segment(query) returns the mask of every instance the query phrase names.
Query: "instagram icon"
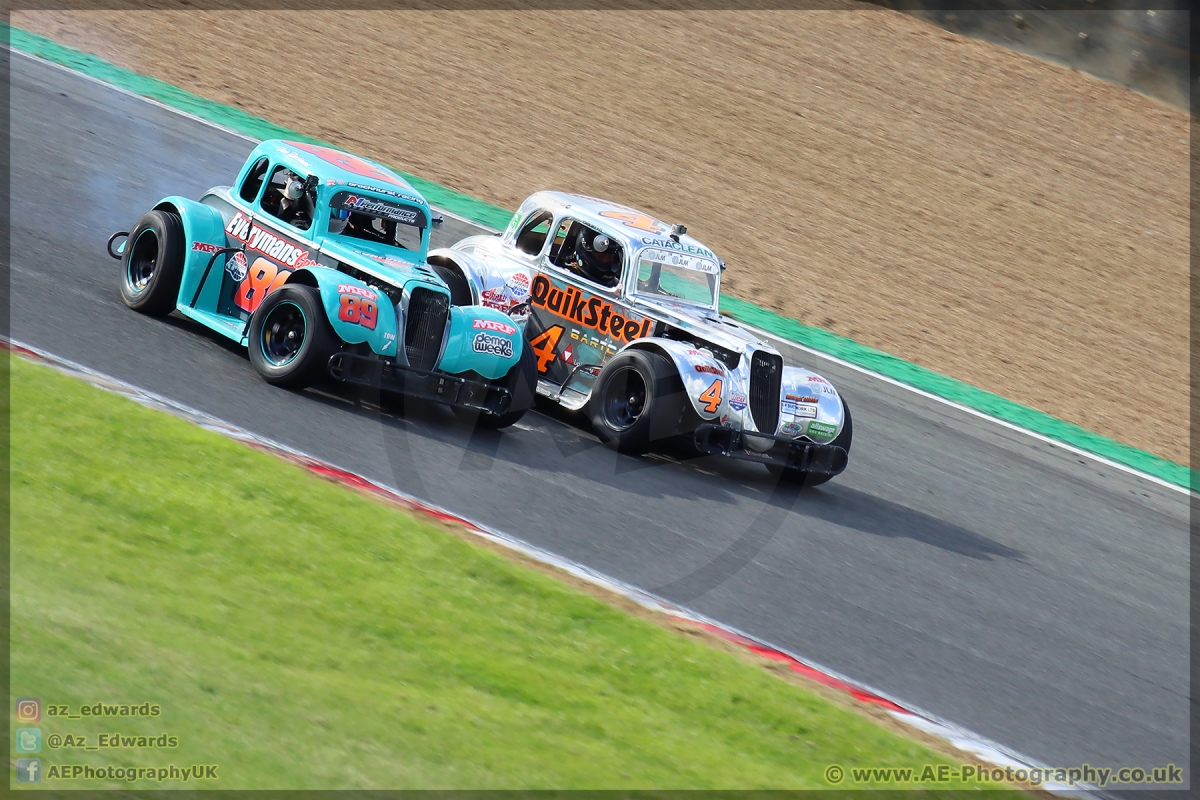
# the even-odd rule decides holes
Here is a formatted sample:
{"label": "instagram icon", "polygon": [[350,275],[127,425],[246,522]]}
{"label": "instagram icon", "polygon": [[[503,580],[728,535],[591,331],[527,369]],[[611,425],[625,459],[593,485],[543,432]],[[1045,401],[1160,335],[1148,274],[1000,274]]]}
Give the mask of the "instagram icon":
{"label": "instagram icon", "polygon": [[16,701],[16,720],[23,723],[38,722],[40,719],[40,699],[36,698],[21,698]]}

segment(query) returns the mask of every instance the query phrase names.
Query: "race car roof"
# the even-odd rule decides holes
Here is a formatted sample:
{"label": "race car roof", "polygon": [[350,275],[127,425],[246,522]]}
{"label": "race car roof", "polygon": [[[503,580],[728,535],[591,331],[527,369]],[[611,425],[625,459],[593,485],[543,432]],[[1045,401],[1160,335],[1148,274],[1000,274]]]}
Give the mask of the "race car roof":
{"label": "race car roof", "polygon": [[426,201],[405,179],[383,166],[364,158],[332,148],[300,142],[281,140],[268,140],[259,144],[249,158],[248,163],[264,155],[302,174],[316,174],[326,185],[345,185],[354,189],[363,190],[427,207]]}
{"label": "race car roof", "polygon": [[564,215],[617,238],[631,251],[649,247],[666,249],[717,260],[716,254],[704,244],[690,235],[682,234],[676,242],[671,236],[673,226],[636,209],[606,200],[579,194],[541,190],[526,199],[517,213],[522,221],[536,209],[552,211],[557,216]]}

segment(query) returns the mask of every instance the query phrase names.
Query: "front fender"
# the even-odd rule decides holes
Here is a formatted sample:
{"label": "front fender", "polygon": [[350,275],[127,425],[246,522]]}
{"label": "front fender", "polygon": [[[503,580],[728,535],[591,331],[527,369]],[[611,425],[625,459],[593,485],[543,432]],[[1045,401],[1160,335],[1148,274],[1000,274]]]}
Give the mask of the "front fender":
{"label": "front fender", "polygon": [[286,283],[300,283],[317,287],[328,319],[336,334],[345,342],[351,344],[367,343],[376,354],[393,357],[397,354],[397,335],[398,329],[396,311],[389,298],[362,282],[344,273],[324,267],[305,267],[292,272]]}
{"label": "front fender", "polygon": [[829,382],[814,372],[801,367],[785,366],[781,382],[779,435],[796,437],[804,435],[815,442],[823,444],[831,441],[841,432],[844,421],[844,410],[840,396]]}
{"label": "front fender", "polygon": [[723,421],[729,414],[730,395],[736,390],[731,373],[721,361],[690,344],[661,338],[643,338],[631,343],[626,349],[640,349],[656,351],[668,357],[675,364],[683,383],[685,392],[696,414],[705,421]]}
{"label": "front fender", "polygon": [[[225,222],[218,210],[202,203],[180,196],[169,196],[157,203],[152,210],[173,212],[179,216],[183,225],[186,243],[186,252],[180,291],[177,304],[189,304],[213,252],[226,246]],[[221,289],[221,280],[213,280],[206,285],[204,294],[197,305],[203,308],[214,308]],[[224,257],[219,257],[213,269],[219,269],[224,263]]]}
{"label": "front fender", "polygon": [[494,380],[505,375],[520,360],[523,344],[522,331],[502,312],[481,306],[451,306],[449,330],[443,353],[437,365],[438,369],[454,374],[473,370],[485,379]]}

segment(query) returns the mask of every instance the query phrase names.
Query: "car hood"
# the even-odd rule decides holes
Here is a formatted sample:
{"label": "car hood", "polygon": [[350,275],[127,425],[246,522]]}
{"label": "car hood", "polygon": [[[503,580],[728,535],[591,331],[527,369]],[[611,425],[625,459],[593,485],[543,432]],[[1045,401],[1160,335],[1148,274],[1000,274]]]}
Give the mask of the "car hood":
{"label": "car hood", "polygon": [[426,264],[419,253],[377,243],[356,240],[352,243],[338,241],[330,237],[325,240],[322,251],[338,260],[355,265],[385,280],[401,285],[414,278],[441,284],[435,273]]}
{"label": "car hood", "polygon": [[690,304],[658,299],[651,300],[634,294],[630,299],[633,307],[641,309],[650,315],[731,351],[743,352],[750,346],[774,351],[773,347],[761,337],[756,335],[729,319],[707,309],[702,309]]}

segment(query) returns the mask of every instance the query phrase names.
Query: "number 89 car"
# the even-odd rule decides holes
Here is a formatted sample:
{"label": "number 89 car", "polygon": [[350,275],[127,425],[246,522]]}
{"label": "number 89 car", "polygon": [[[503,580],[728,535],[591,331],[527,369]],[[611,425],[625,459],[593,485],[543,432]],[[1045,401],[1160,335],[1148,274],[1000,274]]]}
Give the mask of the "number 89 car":
{"label": "number 89 car", "polygon": [[375,163],[344,152],[308,143],[268,140],[252,150],[233,186],[214,187],[197,200],[174,196],[162,199],[127,232],[118,232],[108,241],[108,254],[122,262],[121,292],[127,306],[150,315],[180,314],[246,347],[253,366],[270,384],[300,389],[326,377],[444,403],[485,427],[511,426],[534,402],[536,374],[517,327],[502,312],[476,304],[452,305],[451,292],[426,262],[431,228],[441,220],[402,177]]}

